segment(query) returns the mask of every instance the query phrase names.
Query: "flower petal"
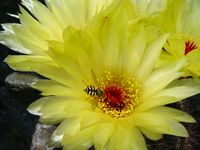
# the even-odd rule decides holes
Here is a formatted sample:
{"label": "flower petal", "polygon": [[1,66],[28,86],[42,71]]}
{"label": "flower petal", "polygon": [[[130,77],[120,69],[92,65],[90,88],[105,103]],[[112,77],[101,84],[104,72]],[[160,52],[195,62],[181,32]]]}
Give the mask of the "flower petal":
{"label": "flower petal", "polygon": [[143,88],[144,88],[143,91],[144,100],[149,98],[150,96],[163,89],[170,83],[174,80],[180,77],[183,74],[178,71],[185,65],[186,61],[187,60],[183,59],[175,63],[173,63],[165,67],[163,67],[154,71],[150,76],[144,83]]}
{"label": "flower petal", "polygon": [[159,113],[161,115],[168,118],[168,117],[180,122],[185,122],[192,123],[196,122],[194,118],[190,115],[182,111],[176,109],[163,106],[159,107],[157,107],[150,110],[149,111],[154,113],[157,114]]}
{"label": "flower petal", "polygon": [[101,61],[104,68],[113,69],[118,69],[117,67],[113,68],[113,66],[115,66],[119,65],[119,61],[120,57],[119,53],[124,47],[124,45],[128,37],[128,18],[127,13],[128,13],[124,6],[126,5],[126,1],[115,1],[104,11],[94,17],[88,27],[92,32],[94,37],[96,37],[95,40],[98,40],[102,53],[103,53],[102,58],[98,58],[99,61]]}
{"label": "flower petal", "polygon": [[59,0],[61,1],[53,0],[47,0],[46,2],[48,6],[57,19],[60,25],[62,25],[62,27],[63,29],[67,27],[69,25],[71,25],[77,29],[81,29],[85,27],[86,26],[88,21],[96,14],[103,9],[113,1],[111,0],[94,0],[96,1],[90,0],[75,0],[77,1],[71,0]]}
{"label": "flower petal", "polygon": [[64,145],[64,150],[73,150],[71,149],[78,150],[88,150],[91,146],[92,148],[93,142],[93,134],[95,133],[97,126],[95,125],[96,126],[92,126],[79,131],[79,132],[75,133],[77,134],[73,136],[68,136],[68,135],[63,137],[62,145]]}
{"label": "flower petal", "polygon": [[140,127],[141,132],[147,137],[152,140],[158,140],[162,138],[163,137],[161,133],[159,133],[155,132],[148,128],[142,127]]}
{"label": "flower petal", "polygon": [[132,125],[125,123],[119,124],[121,123],[116,123],[115,127],[115,132],[113,132],[113,134],[110,139],[110,142],[108,144],[108,149],[114,149],[118,150],[127,149],[141,150],[145,150],[147,149],[146,146],[144,139],[141,133],[138,128]]}
{"label": "flower petal", "polygon": [[181,124],[174,120],[170,118],[168,118],[159,114],[155,114],[155,113],[148,111],[150,112],[146,112],[138,113],[134,114],[134,124],[138,125],[140,127],[144,127],[158,133],[168,134],[173,135],[184,137],[188,137],[188,134],[186,129]]}
{"label": "flower petal", "polygon": [[42,24],[51,31],[56,39],[62,40],[62,31],[60,25],[59,25],[57,20],[54,14],[52,14],[50,10],[41,3],[39,1],[33,0],[22,0],[22,4],[27,8],[28,8],[31,13],[38,19],[41,24]]}
{"label": "flower petal", "polygon": [[132,0],[133,3],[138,14],[138,15],[143,17],[145,15],[147,16],[152,15],[156,13],[161,12],[165,9],[167,2],[167,0],[161,0],[163,1],[157,0],[142,0],[144,1],[136,0]]}
{"label": "flower petal", "polygon": [[8,47],[17,52],[23,53],[26,54],[30,54],[31,52],[29,49],[24,47],[21,43],[19,39],[17,39],[16,35],[14,33],[10,33],[6,31],[4,31],[2,32],[1,30],[0,35],[0,43]]}
{"label": "flower petal", "polygon": [[67,98],[67,97],[52,96],[50,97],[45,97],[41,98],[33,103],[28,107],[28,111],[32,113],[32,114],[39,115],[41,116],[40,121],[45,123],[49,123],[53,124],[58,123],[64,119],[68,117],[73,117],[80,116],[84,110],[85,111],[86,111],[91,109],[91,105],[86,101],[85,100],[83,101],[73,99],[73,100]]}
{"label": "flower petal", "polygon": [[[39,39],[46,40],[46,41],[51,39],[51,40],[55,39],[55,38],[50,30],[43,25],[30,15],[24,8],[20,6],[20,11],[21,13],[19,14],[20,22],[24,28],[25,27],[28,28],[30,31],[31,32]],[[35,34],[36,33],[38,34]]]}
{"label": "flower petal", "polygon": [[69,98],[69,97],[73,99],[74,98],[78,98],[83,97],[83,91],[78,88],[79,87],[74,88],[75,84],[74,86],[71,86],[75,83],[71,82],[74,83],[69,85],[72,87],[65,86],[56,82],[52,80],[40,80],[36,82],[32,87],[37,89],[43,92],[41,94],[45,96],[53,96],[51,95],[60,96],[65,96]]}
{"label": "flower petal", "polygon": [[34,71],[46,77],[56,81],[67,86],[69,85],[70,81],[69,79],[71,79],[67,72],[64,71],[61,67],[56,65],[49,57],[43,56],[28,56],[24,57],[24,55],[20,55],[16,56],[8,56],[5,60],[9,65],[9,66],[15,70],[22,71],[27,71],[31,72]]}
{"label": "flower petal", "polygon": [[179,101],[181,101],[175,97],[171,96],[164,95],[166,96],[160,96],[151,98],[146,101],[145,101],[137,106],[135,109],[136,112],[144,111],[149,109],[152,108],[159,106],[160,106],[172,103]]}
{"label": "flower petal", "polygon": [[141,62],[141,58],[142,58],[144,50],[145,50],[146,43],[146,39],[144,31],[144,27],[143,26],[135,25],[135,28],[132,34],[130,35],[129,40],[127,46],[123,52],[122,50],[122,67],[127,69],[127,71],[134,75],[136,69]]}
{"label": "flower petal", "polygon": [[61,122],[65,117],[66,119],[66,114],[62,111],[64,110],[66,106],[68,101],[63,97],[64,98],[52,97],[45,97],[43,98],[42,98],[33,103],[28,107],[28,111],[33,114],[41,116],[40,121],[49,124],[55,124]]}
{"label": "flower petal", "polygon": [[80,127],[80,118],[68,118],[64,120],[56,129],[52,135],[50,141],[50,145],[56,146],[60,146],[60,144],[64,135],[66,136],[70,136],[74,135],[79,131]]}
{"label": "flower petal", "polygon": [[146,101],[141,101],[141,103],[137,106],[136,111],[142,111],[158,106],[160,106],[172,103],[177,102],[184,99],[197,94],[200,92],[199,81],[187,80],[179,80],[175,82],[170,84],[168,87],[168,88],[162,90],[156,94],[151,98],[144,100]]}
{"label": "flower petal", "polygon": [[103,112],[96,110],[98,111],[92,111],[94,112],[88,111],[82,112],[82,118],[80,123],[80,127],[82,128],[86,128],[92,125],[100,123],[105,123],[113,120],[104,114],[101,113]]}
{"label": "flower petal", "polygon": [[106,144],[108,143],[111,136],[114,131],[114,127],[113,127],[112,123],[103,123],[102,125],[101,123],[94,134],[94,145],[96,150],[99,150],[106,149]]}
{"label": "flower petal", "polygon": [[136,72],[137,79],[142,81],[143,80],[144,80],[149,76],[153,69],[155,65],[155,64],[159,57],[163,46],[167,39],[169,35],[167,34],[165,34],[159,37],[159,38],[152,42],[145,52],[141,61],[141,63],[138,67],[138,70]]}
{"label": "flower petal", "polygon": [[71,76],[73,78],[76,80],[80,80],[78,82],[91,80],[91,76],[88,76],[88,72],[90,72],[91,68],[91,63],[89,57],[89,52],[86,52],[91,49],[92,45],[91,44],[90,37],[86,32],[78,31],[71,27],[69,27],[64,30],[63,37],[65,41],[64,46],[64,47],[59,46],[62,43],[50,42],[51,45],[51,49],[47,52],[50,57],[59,65],[63,67],[63,69],[65,69]]}
{"label": "flower petal", "polygon": [[157,97],[162,96],[172,96],[177,98],[177,100],[181,100],[195,95],[199,93],[200,91],[200,90],[194,87],[190,86],[186,86],[182,85],[184,86],[179,86],[168,88],[163,90],[157,94],[156,93],[156,97],[159,96]]}

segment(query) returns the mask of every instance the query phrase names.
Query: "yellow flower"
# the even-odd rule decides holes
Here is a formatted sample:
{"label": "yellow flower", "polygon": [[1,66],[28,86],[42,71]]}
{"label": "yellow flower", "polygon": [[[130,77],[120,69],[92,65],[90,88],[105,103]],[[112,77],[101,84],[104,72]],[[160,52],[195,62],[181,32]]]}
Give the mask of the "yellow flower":
{"label": "yellow flower", "polygon": [[157,21],[153,20],[154,25],[159,25],[162,32],[167,32],[172,34],[168,40],[168,41],[164,47],[164,48],[167,51],[163,51],[162,58],[163,63],[167,63],[170,62],[175,61],[181,58],[186,57],[189,59],[189,64],[185,69],[185,75],[183,76],[200,76],[200,30],[199,25],[200,27],[200,22],[198,18],[200,17],[200,13],[199,9],[200,3],[198,0],[184,1],[180,0],[174,1],[169,0],[168,3],[166,10],[157,18]]}
{"label": "yellow flower", "polygon": [[157,140],[162,138],[162,134],[169,134],[184,137],[188,136],[187,130],[178,122],[196,122],[191,116],[178,110],[164,106],[164,105],[179,101],[190,96],[200,93],[199,86],[192,82],[189,85],[187,79],[173,82],[184,74],[180,71],[186,64],[186,60],[182,59],[159,69],[155,69],[154,67],[159,58],[163,46],[168,38],[168,34],[159,35],[152,40],[147,40],[153,33],[145,32],[148,27],[144,27],[140,22],[130,27],[129,24],[129,14],[126,8],[130,5],[121,1],[116,1],[103,11],[96,15],[83,31],[70,26],[63,31],[63,42],[57,41],[49,41],[49,50],[45,52],[55,63],[48,67],[46,63],[40,64],[31,63],[31,59],[24,64],[16,65],[16,59],[7,59],[9,64],[19,70],[29,67],[38,68],[45,66],[41,69],[34,70],[49,78],[45,80],[41,80],[33,86],[40,90],[45,97],[38,100],[29,106],[28,110],[32,113],[40,116],[40,121],[49,124],[56,124],[62,122],[52,135],[51,142],[54,146],[64,146],[64,149],[87,149],[94,145],[97,150],[108,149],[116,150],[127,149],[142,150],[147,149],[142,133],[152,140]]}

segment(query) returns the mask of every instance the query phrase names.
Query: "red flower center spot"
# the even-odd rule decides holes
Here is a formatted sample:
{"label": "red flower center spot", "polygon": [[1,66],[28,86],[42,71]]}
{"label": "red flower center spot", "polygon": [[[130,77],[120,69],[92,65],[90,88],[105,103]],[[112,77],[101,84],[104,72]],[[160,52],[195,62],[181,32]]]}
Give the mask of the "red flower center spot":
{"label": "red flower center spot", "polygon": [[116,107],[120,108],[123,107],[124,104],[123,101],[125,98],[125,93],[122,87],[116,85],[112,85],[110,86],[106,86],[104,90],[105,102],[109,103],[112,107]]}
{"label": "red flower center spot", "polygon": [[184,55],[186,55],[190,52],[198,48],[196,44],[194,42],[188,41],[186,42],[185,43],[185,50]]}

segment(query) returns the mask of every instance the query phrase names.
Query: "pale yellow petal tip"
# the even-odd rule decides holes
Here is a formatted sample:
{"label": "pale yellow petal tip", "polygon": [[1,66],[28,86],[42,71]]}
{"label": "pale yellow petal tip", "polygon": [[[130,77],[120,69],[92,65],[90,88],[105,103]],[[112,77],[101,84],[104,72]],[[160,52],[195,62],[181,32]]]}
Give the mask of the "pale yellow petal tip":
{"label": "pale yellow petal tip", "polygon": [[172,129],[168,128],[164,128],[163,126],[163,130],[164,132],[162,133],[176,136],[183,137],[188,137],[189,136],[188,132],[185,127],[180,124],[179,125],[178,129],[175,124],[175,127],[172,127]]}
{"label": "pale yellow petal tip", "polygon": [[[4,59],[4,63],[5,61],[11,68],[12,64],[14,67],[16,63],[20,61],[19,60],[16,55],[12,56],[14,55],[10,55]],[[26,65],[25,63],[24,65]]]}
{"label": "pale yellow petal tip", "polygon": [[34,115],[41,116],[43,114],[37,110],[39,110],[39,109],[28,107],[27,110],[28,112]]}
{"label": "pale yellow petal tip", "polygon": [[44,103],[43,101],[42,104],[40,100],[37,100],[37,101],[28,106],[27,111],[28,109],[28,113],[29,112],[32,114],[39,116],[43,115],[42,114],[40,111]]}
{"label": "pale yellow petal tip", "polygon": [[7,56],[4,60],[4,62],[9,63],[9,60],[11,56]]}
{"label": "pale yellow petal tip", "polygon": [[62,140],[63,138],[63,134],[61,135],[57,135],[56,132],[55,134],[56,130],[53,134],[50,139],[48,143],[49,146],[56,147],[60,147],[61,145]]}
{"label": "pale yellow petal tip", "polygon": [[193,117],[189,115],[187,118],[187,122],[190,123],[197,123],[197,120]]}
{"label": "pale yellow petal tip", "polygon": [[182,112],[183,114],[180,116],[175,117],[174,119],[180,122],[193,123],[197,123],[197,120],[196,122],[195,118],[190,115],[186,113]]}
{"label": "pale yellow petal tip", "polygon": [[148,138],[155,141],[160,140],[163,136],[163,134],[161,133],[154,132],[146,128],[144,128],[140,127],[141,132]]}
{"label": "pale yellow petal tip", "polygon": [[[188,137],[189,136],[188,132],[184,126],[180,124],[180,126],[178,127],[176,131],[172,131],[172,135],[178,136],[181,137]],[[182,126],[182,127],[181,128],[181,126]]]}
{"label": "pale yellow petal tip", "polygon": [[185,137],[189,137],[189,135],[186,129],[184,133],[183,131],[180,135],[180,133],[174,136]]}
{"label": "pale yellow petal tip", "polygon": [[13,68],[15,67],[11,64],[16,64],[15,63],[15,61],[14,59],[14,63],[11,62],[13,62],[12,57],[13,56],[9,56],[5,58],[4,61],[4,62],[8,64],[8,66],[14,70],[17,70]]}

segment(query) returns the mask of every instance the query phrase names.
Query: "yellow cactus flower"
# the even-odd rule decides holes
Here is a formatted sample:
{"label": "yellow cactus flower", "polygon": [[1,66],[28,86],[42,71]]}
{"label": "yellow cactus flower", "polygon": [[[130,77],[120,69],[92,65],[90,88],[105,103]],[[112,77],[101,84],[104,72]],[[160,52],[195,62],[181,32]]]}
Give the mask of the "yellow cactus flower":
{"label": "yellow cactus flower", "polygon": [[172,33],[168,41],[164,47],[165,51],[163,51],[162,57],[162,61],[165,63],[172,62],[170,61],[175,61],[181,58],[186,57],[189,59],[189,65],[185,69],[185,75],[183,76],[200,76],[200,27],[199,29],[200,23],[199,19],[200,15],[199,7],[200,5],[200,1],[196,0],[186,1],[178,0],[176,1],[171,0],[173,1],[168,0],[168,5],[166,9],[157,19],[157,21],[153,20],[155,25],[159,25],[162,32]]}
{"label": "yellow cactus flower", "polygon": [[[163,47],[168,40],[169,34],[160,34],[155,30],[150,30],[149,26],[137,21],[133,23],[134,17],[129,13],[134,11],[132,2],[128,0],[116,0],[93,16],[87,24],[84,24],[84,28],[79,28],[72,24],[65,27],[62,31],[62,40],[53,39],[47,40],[48,44],[48,48],[45,52],[45,57],[21,56],[11,56],[6,59],[7,63],[12,67],[18,70],[25,71],[34,71],[48,78],[39,80],[33,87],[41,91],[44,96],[30,105],[28,109],[32,114],[39,115],[41,123],[50,124],[56,124],[60,123],[51,137],[51,145],[56,147],[63,146],[63,150],[86,150],[94,145],[96,150],[132,150],[143,150],[147,149],[143,135],[152,140],[157,140],[161,139],[163,134],[168,134],[183,137],[188,137],[187,129],[178,122],[196,122],[193,117],[181,111],[165,106],[167,104],[173,103],[194,95],[200,93],[199,80],[195,81],[191,79],[176,80],[183,76],[182,70],[187,64],[187,58],[183,58],[158,68],[155,68]],[[75,0],[66,0],[69,9],[63,9],[63,11],[71,11],[66,14],[78,16],[83,19],[83,12],[74,12],[83,5],[73,5]],[[29,3],[28,7],[34,8],[35,4]],[[53,9],[57,5],[53,4],[49,8]],[[58,13],[63,14],[57,8]]]}

